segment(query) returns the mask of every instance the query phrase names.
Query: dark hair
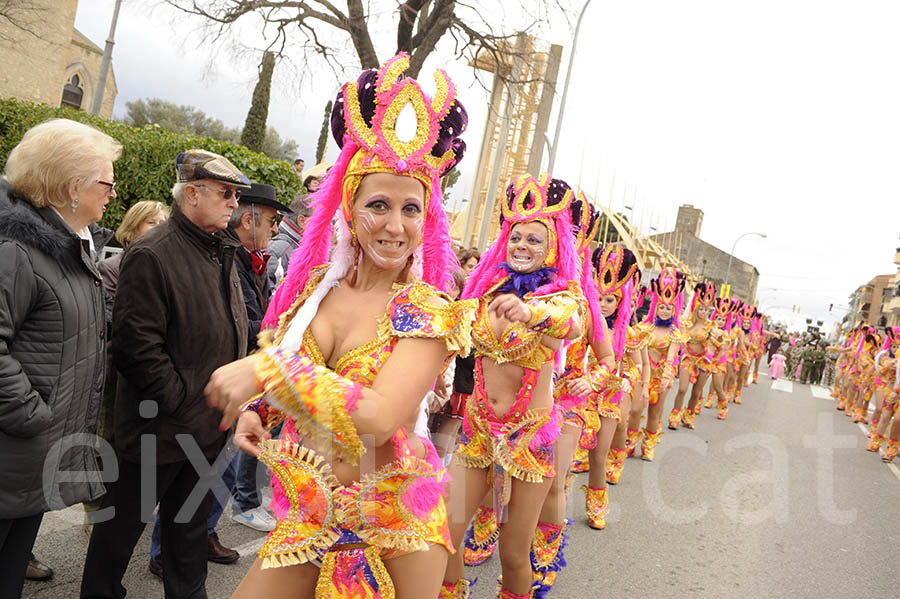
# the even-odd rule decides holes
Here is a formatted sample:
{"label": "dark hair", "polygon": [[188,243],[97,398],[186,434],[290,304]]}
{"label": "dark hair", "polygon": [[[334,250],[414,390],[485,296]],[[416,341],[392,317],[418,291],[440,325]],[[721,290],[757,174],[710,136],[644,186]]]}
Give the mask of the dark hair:
{"label": "dark hair", "polygon": [[464,266],[473,256],[476,260],[480,262],[481,257],[480,253],[476,250],[466,250],[461,253],[461,255],[459,259],[460,265]]}
{"label": "dark hair", "polygon": [[454,283],[461,295],[464,288],[466,284],[466,277],[462,270],[458,269],[453,269],[451,273]]}
{"label": "dark hair", "polygon": [[303,158],[296,158],[293,163],[293,164],[297,164],[299,162],[305,162]]}
{"label": "dark hair", "polygon": [[[457,137],[464,132],[468,121],[468,116],[464,106],[455,98],[447,114],[441,121],[437,139],[430,153],[433,157],[441,157],[449,149],[453,149],[455,156],[455,160],[446,166],[440,176],[447,175],[462,158],[465,152],[466,146],[465,142]],[[359,102],[360,110],[366,125],[371,126],[375,111],[376,87],[377,71],[370,69],[363,72],[357,80],[357,97]],[[337,94],[331,116],[331,126],[332,134],[339,147],[343,147],[343,140],[346,129],[345,116],[343,110],[343,89]],[[406,76],[401,75],[401,79]]]}

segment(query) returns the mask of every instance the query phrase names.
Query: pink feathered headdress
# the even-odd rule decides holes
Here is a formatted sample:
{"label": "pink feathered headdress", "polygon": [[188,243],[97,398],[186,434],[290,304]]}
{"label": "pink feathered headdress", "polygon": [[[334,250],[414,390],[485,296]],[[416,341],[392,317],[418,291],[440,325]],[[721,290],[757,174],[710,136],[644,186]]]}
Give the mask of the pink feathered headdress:
{"label": "pink feathered headdress", "polygon": [[494,286],[509,275],[500,266],[506,259],[507,248],[512,227],[518,223],[541,222],[546,227],[548,234],[548,253],[543,266],[557,268],[554,279],[535,290],[534,296],[545,295],[566,289],[569,281],[578,281],[580,277],[573,239],[570,206],[575,194],[567,183],[559,179],[553,179],[549,173],[544,173],[536,177],[527,174],[517,177],[506,189],[506,202],[501,204],[501,230],[499,236],[483,255],[478,265],[469,278],[462,296],[465,299],[481,297]]}
{"label": "pink feathered headdress", "polygon": [[[439,179],[452,169],[464,154],[465,144],[459,137],[467,125],[467,112],[457,100],[455,87],[444,71],[439,70],[433,75],[438,89],[433,98],[427,96],[415,80],[402,75],[409,65],[408,55],[402,53],[387,61],[379,70],[365,70],[357,81],[345,84],[337,97],[331,117],[332,134],[341,148],[341,153],[318,190],[312,194],[314,212],[307,222],[301,244],[292,254],[287,275],[270,302],[263,324],[264,329],[276,326],[280,315],[290,307],[306,284],[312,268],[329,262],[334,217],[340,212],[337,222],[338,242],[331,257],[331,267],[322,282],[322,295],[348,273],[354,257],[355,226],[351,217],[355,192],[362,178],[368,174],[381,172],[412,177],[421,182],[426,190],[425,220],[421,244],[415,254],[412,272],[421,274],[423,280],[442,290],[448,290],[452,282],[452,270],[459,264],[452,250]],[[410,141],[402,141],[395,130],[398,115],[407,106],[411,107],[416,119],[416,131]]]}
{"label": "pink feathered headdress", "polygon": [[603,248],[597,248],[593,253],[592,262],[595,272],[598,293],[602,295],[615,295],[619,301],[612,332],[612,345],[617,361],[621,360],[625,345],[628,326],[631,319],[632,293],[637,266],[637,262],[633,253],[626,248],[615,245],[610,245]]}
{"label": "pink feathered headdress", "polygon": [[605,328],[599,304],[599,295],[593,275],[591,260],[590,242],[596,237],[600,223],[599,213],[593,206],[582,190],[578,190],[574,200],[571,205],[571,217],[575,236],[574,241],[575,248],[581,268],[581,276],[580,280],[583,294],[587,303],[593,325],[593,341],[597,342],[603,339],[603,332]]}
{"label": "pink feathered headdress", "polygon": [[673,324],[676,327],[680,326],[680,315],[684,307],[684,294],[685,276],[672,267],[666,267],[657,278],[651,281],[650,290],[652,292],[650,308],[644,322],[655,323],[657,307],[659,303],[674,305]]}

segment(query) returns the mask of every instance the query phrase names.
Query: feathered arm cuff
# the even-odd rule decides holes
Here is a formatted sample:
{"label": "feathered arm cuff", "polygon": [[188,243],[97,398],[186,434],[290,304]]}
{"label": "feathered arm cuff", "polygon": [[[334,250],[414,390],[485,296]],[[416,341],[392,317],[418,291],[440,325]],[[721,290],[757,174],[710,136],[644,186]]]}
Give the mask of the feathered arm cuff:
{"label": "feathered arm cuff", "polygon": [[587,373],[591,387],[596,393],[616,392],[622,389],[622,385],[623,379],[617,375],[605,364],[596,361],[589,369]]}
{"label": "feathered arm cuff", "polygon": [[356,410],[358,400],[362,397],[362,386],[339,375],[321,366],[316,366],[307,357],[276,347],[268,347],[261,352],[256,377],[268,403],[295,421],[295,427],[300,435],[323,445],[330,444],[340,457],[355,465],[365,450],[355,425],[349,414]]}

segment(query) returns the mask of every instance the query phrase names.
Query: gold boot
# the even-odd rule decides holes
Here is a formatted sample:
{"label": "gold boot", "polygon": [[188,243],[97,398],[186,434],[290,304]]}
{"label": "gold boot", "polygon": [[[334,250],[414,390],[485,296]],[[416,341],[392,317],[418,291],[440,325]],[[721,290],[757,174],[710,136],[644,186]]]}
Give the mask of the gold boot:
{"label": "gold boot", "polygon": [[641,429],[627,429],[625,446],[626,452],[626,457],[633,457],[641,440]]}
{"label": "gold boot", "polygon": [[583,484],[582,489],[586,492],[585,505],[588,521],[588,526],[596,530],[600,530],[604,529],[606,524],[605,517],[608,512],[608,495],[607,488],[598,488]]}
{"label": "gold boot", "polygon": [[870,436],[870,437],[866,450],[872,452],[877,452],[880,450],[883,443],[885,439],[885,437],[873,431]]}
{"label": "gold boot", "polygon": [[655,452],[655,447],[663,433],[661,430],[654,433],[649,432],[646,428],[643,431],[643,440],[641,448],[641,458],[646,461],[653,461]]}
{"label": "gold boot", "polygon": [[675,408],[673,408],[669,415],[668,422],[668,428],[671,430],[677,430],[681,419],[681,414],[682,410]]}
{"label": "gold boot", "polygon": [[615,448],[611,447],[607,455],[606,470],[606,478],[608,483],[613,484],[618,484],[623,471],[626,455],[624,448]]}
{"label": "gold boot", "polygon": [[900,440],[891,438],[889,438],[882,454],[882,461],[888,463],[892,462],[900,450]]}

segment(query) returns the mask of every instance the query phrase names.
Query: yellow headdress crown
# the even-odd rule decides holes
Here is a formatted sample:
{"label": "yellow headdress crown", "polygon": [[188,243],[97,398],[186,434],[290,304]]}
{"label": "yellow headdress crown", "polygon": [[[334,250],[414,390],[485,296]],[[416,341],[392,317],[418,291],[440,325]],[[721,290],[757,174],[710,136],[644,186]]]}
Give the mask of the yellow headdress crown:
{"label": "yellow headdress crown", "polygon": [[658,277],[651,282],[651,288],[656,295],[659,303],[667,304],[676,304],[680,294],[684,286],[684,277],[672,267],[667,267],[662,271]]}
{"label": "yellow headdress crown", "polygon": [[614,245],[607,245],[606,247],[595,250],[592,260],[596,273],[596,279],[598,291],[601,295],[616,294],[621,294],[622,290],[635,275],[638,268],[634,254],[628,249]]}
{"label": "yellow headdress crown", "polygon": [[551,267],[556,263],[557,257],[558,240],[554,219],[565,216],[568,212],[576,194],[566,182],[559,179],[553,179],[549,173],[543,173],[536,177],[528,174],[520,175],[506,189],[507,201],[501,204],[501,219],[512,224],[531,222],[540,222],[545,225],[548,235],[548,253],[544,264]]}

